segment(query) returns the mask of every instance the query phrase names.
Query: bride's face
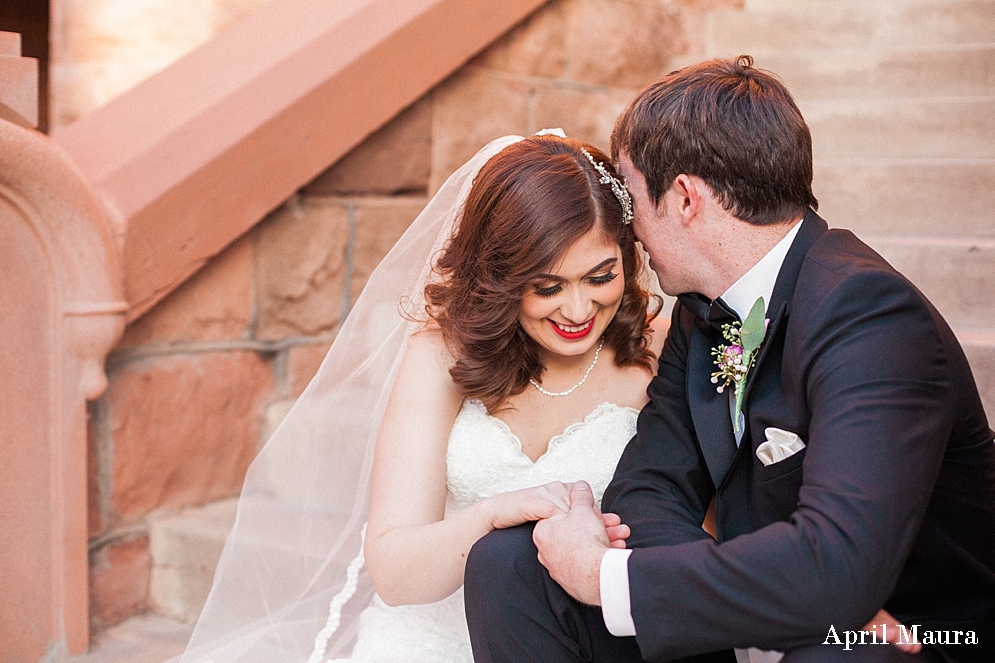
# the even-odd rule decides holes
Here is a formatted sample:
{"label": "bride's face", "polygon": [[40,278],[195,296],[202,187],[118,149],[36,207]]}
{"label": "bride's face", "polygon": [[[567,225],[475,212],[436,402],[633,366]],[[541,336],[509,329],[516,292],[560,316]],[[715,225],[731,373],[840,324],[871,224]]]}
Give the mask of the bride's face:
{"label": "bride's face", "polygon": [[569,247],[565,253],[548,274],[539,275],[532,284],[520,307],[519,321],[524,330],[547,352],[563,356],[583,355],[595,346],[618,309],[624,292],[624,279],[621,248],[615,243],[606,239],[598,228],[594,228]]}

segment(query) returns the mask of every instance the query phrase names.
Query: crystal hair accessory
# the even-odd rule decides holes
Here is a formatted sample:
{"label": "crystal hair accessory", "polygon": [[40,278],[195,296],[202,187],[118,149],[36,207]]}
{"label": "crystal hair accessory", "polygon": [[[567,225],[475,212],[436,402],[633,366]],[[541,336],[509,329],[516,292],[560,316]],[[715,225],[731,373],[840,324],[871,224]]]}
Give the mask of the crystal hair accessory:
{"label": "crystal hair accessory", "polygon": [[613,193],[618,200],[622,209],[623,217],[623,223],[630,224],[634,219],[631,197],[624,183],[619,179],[610,174],[604,166],[603,162],[596,162],[592,155],[586,149],[581,148],[584,154],[601,176],[599,180],[602,184],[606,184],[610,185]]}

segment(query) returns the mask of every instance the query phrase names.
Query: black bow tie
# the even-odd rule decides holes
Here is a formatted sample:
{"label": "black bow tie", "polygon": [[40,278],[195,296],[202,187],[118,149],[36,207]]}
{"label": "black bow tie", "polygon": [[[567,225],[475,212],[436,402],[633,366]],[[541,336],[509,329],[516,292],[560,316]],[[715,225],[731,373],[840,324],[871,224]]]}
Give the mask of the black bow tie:
{"label": "black bow tie", "polygon": [[712,328],[721,333],[723,325],[739,321],[738,315],[720,298],[711,301],[699,293],[687,293],[677,296],[680,301],[696,318],[702,330],[709,333]]}

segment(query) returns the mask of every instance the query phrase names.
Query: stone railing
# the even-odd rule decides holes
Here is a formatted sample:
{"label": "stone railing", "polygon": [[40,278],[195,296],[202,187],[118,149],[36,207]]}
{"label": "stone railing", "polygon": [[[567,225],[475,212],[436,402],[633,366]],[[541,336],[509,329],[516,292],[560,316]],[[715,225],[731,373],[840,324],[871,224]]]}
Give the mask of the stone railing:
{"label": "stone railing", "polygon": [[502,34],[543,4],[546,0],[357,0],[349,3],[320,0],[277,0],[253,13],[183,59],[102,108],[56,132],[53,138],[73,156],[113,214],[120,237],[129,321],[140,316],[291,195]]}
{"label": "stone railing", "polygon": [[52,141],[30,128],[37,119],[37,70],[35,61],[20,57],[18,36],[0,32],[0,264],[0,440],[4,457],[0,472],[0,661],[35,661],[85,649],[88,641],[87,460],[87,401],[99,397],[107,387],[103,362],[124,328],[126,305],[121,296],[117,250],[104,212],[76,167]]}

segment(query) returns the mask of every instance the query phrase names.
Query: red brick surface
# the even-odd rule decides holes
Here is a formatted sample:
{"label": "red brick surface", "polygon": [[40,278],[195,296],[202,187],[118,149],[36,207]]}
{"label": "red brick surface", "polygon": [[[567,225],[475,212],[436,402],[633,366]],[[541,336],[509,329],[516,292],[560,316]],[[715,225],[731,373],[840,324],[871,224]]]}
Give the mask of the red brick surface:
{"label": "red brick surface", "polygon": [[567,45],[571,80],[582,83],[632,89],[631,93],[667,73],[668,58],[687,52],[688,45],[682,23],[682,13],[673,5],[656,2],[606,2],[602,0],[572,0],[564,4],[569,34]]}
{"label": "red brick surface", "polygon": [[293,347],[288,351],[287,373],[290,395],[296,397],[302,392],[317,371],[329,348],[331,343],[319,343]]}
{"label": "red brick surface", "polygon": [[532,81],[483,69],[468,67],[451,77],[434,92],[433,145],[433,171],[432,192],[455,170],[485,144],[498,137],[511,134],[529,134],[537,129],[530,129],[528,112]]}
{"label": "red brick surface", "polygon": [[246,470],[258,447],[261,412],[272,393],[272,378],[269,364],[254,351],[233,351],[189,356],[170,356],[146,360],[129,365],[115,375],[108,396],[110,428],[114,446],[112,508],[123,517],[145,514],[162,507],[180,507],[222,498],[238,492]]}
{"label": "red brick surface", "polygon": [[146,609],[151,565],[148,537],[143,536],[126,541],[109,544],[91,554],[90,579],[91,624],[98,628],[114,625],[133,615],[141,613]]}
{"label": "red brick surface", "polygon": [[326,203],[292,201],[273,214],[257,228],[255,240],[256,250],[255,266],[258,292],[258,312],[257,337],[266,340],[276,340],[289,337],[326,334],[332,332],[339,323],[344,304],[343,295],[347,245],[349,240],[349,211],[346,205]]}
{"label": "red brick surface", "polygon": [[244,338],[247,334],[252,317],[252,245],[244,237],[207,263],[202,269],[155,307],[127,328],[120,347],[134,347],[143,345]]}
{"label": "red brick surface", "polygon": [[556,79],[565,76],[568,65],[566,49],[567,29],[565,22],[565,1],[548,4],[477,57],[471,64],[509,73]]}
{"label": "red brick surface", "polygon": [[607,88],[603,89],[589,90],[566,86],[551,85],[537,88],[534,99],[532,113],[536,126],[563,128],[568,135],[593,144],[608,152],[610,135],[617,115],[624,109],[631,97],[631,91],[621,91]]}
{"label": "red brick surface", "polygon": [[358,201],[355,207],[356,228],[352,254],[352,271],[350,275],[350,304],[355,303],[372,272],[428,202],[422,195],[401,198]]}

